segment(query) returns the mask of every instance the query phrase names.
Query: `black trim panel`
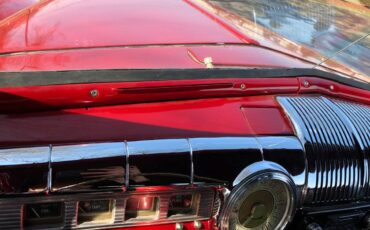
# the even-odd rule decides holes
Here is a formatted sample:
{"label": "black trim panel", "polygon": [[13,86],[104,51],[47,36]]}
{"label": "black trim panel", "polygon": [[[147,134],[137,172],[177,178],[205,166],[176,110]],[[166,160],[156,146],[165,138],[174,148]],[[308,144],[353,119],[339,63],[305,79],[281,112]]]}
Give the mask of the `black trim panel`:
{"label": "black trim panel", "polygon": [[354,87],[370,91],[370,84],[365,82],[355,80],[350,78],[346,78],[336,74],[327,72],[321,70],[308,68],[264,68],[242,69],[236,69],[231,69],[123,69],[101,70],[82,70],[60,71],[23,72],[0,72],[0,87],[33,86],[58,85],[65,84],[99,83],[118,82],[128,82],[151,81],[205,79],[236,78],[276,78],[285,77],[312,76],[334,81]]}

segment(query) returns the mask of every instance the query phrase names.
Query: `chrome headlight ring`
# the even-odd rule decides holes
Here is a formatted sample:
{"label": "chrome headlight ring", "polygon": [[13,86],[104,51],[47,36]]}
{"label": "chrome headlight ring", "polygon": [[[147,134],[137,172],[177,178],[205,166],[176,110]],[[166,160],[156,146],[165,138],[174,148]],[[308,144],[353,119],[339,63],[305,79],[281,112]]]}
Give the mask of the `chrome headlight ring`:
{"label": "chrome headlight ring", "polygon": [[219,221],[221,230],[234,229],[240,230],[253,229],[283,229],[292,219],[295,213],[297,201],[297,197],[295,185],[289,175],[282,171],[269,171],[263,170],[251,174],[238,184],[232,191],[226,202],[221,214]]}

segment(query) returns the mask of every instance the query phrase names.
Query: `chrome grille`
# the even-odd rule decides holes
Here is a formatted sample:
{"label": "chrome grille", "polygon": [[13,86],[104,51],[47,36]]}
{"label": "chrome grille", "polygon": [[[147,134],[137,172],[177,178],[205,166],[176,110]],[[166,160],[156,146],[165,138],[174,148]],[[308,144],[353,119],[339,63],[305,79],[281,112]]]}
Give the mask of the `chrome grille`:
{"label": "chrome grille", "polygon": [[334,100],[335,105],[340,109],[347,118],[349,122],[353,128],[355,136],[362,151],[364,160],[364,173],[362,177],[364,181],[364,195],[366,198],[370,198],[369,174],[370,170],[369,171],[370,148],[370,107],[368,107],[361,105],[338,100]]}
{"label": "chrome grille", "polygon": [[347,201],[365,197],[368,192],[368,166],[367,162],[368,148],[364,144],[369,142],[369,130],[370,125],[369,120],[370,116],[369,107],[338,100],[332,100],[325,97],[315,96],[300,97],[278,97],[278,100],[294,124],[297,134],[304,144],[307,156],[308,172],[307,191],[305,199],[306,203],[315,203],[341,201]]}

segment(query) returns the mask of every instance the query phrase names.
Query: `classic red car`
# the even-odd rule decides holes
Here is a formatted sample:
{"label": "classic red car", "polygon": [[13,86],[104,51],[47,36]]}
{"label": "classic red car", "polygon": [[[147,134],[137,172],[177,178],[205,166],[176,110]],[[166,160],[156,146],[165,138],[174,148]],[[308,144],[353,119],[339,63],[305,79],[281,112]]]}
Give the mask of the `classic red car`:
{"label": "classic red car", "polygon": [[208,229],[283,229],[370,228],[370,96],[369,73],[360,71],[311,49],[293,42],[249,19],[236,14],[214,1],[181,0],[85,0],[0,1],[0,229],[169,229],[173,230]]}

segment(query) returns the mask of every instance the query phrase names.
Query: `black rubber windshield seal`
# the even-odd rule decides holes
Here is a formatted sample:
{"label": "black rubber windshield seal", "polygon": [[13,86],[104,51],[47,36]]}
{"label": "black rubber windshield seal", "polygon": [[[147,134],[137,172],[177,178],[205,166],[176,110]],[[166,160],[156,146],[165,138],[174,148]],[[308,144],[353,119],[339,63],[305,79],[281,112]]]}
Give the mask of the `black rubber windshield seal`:
{"label": "black rubber windshield seal", "polygon": [[315,77],[330,80],[350,86],[366,90],[370,90],[370,84],[368,83],[321,70],[308,68],[219,68],[213,69],[120,69],[98,70],[81,70],[59,71],[43,71],[21,72],[0,72],[0,87],[38,86],[74,84],[99,83],[124,82],[158,81],[173,80],[188,80],[211,79],[244,78],[266,78],[299,77],[304,76]]}

